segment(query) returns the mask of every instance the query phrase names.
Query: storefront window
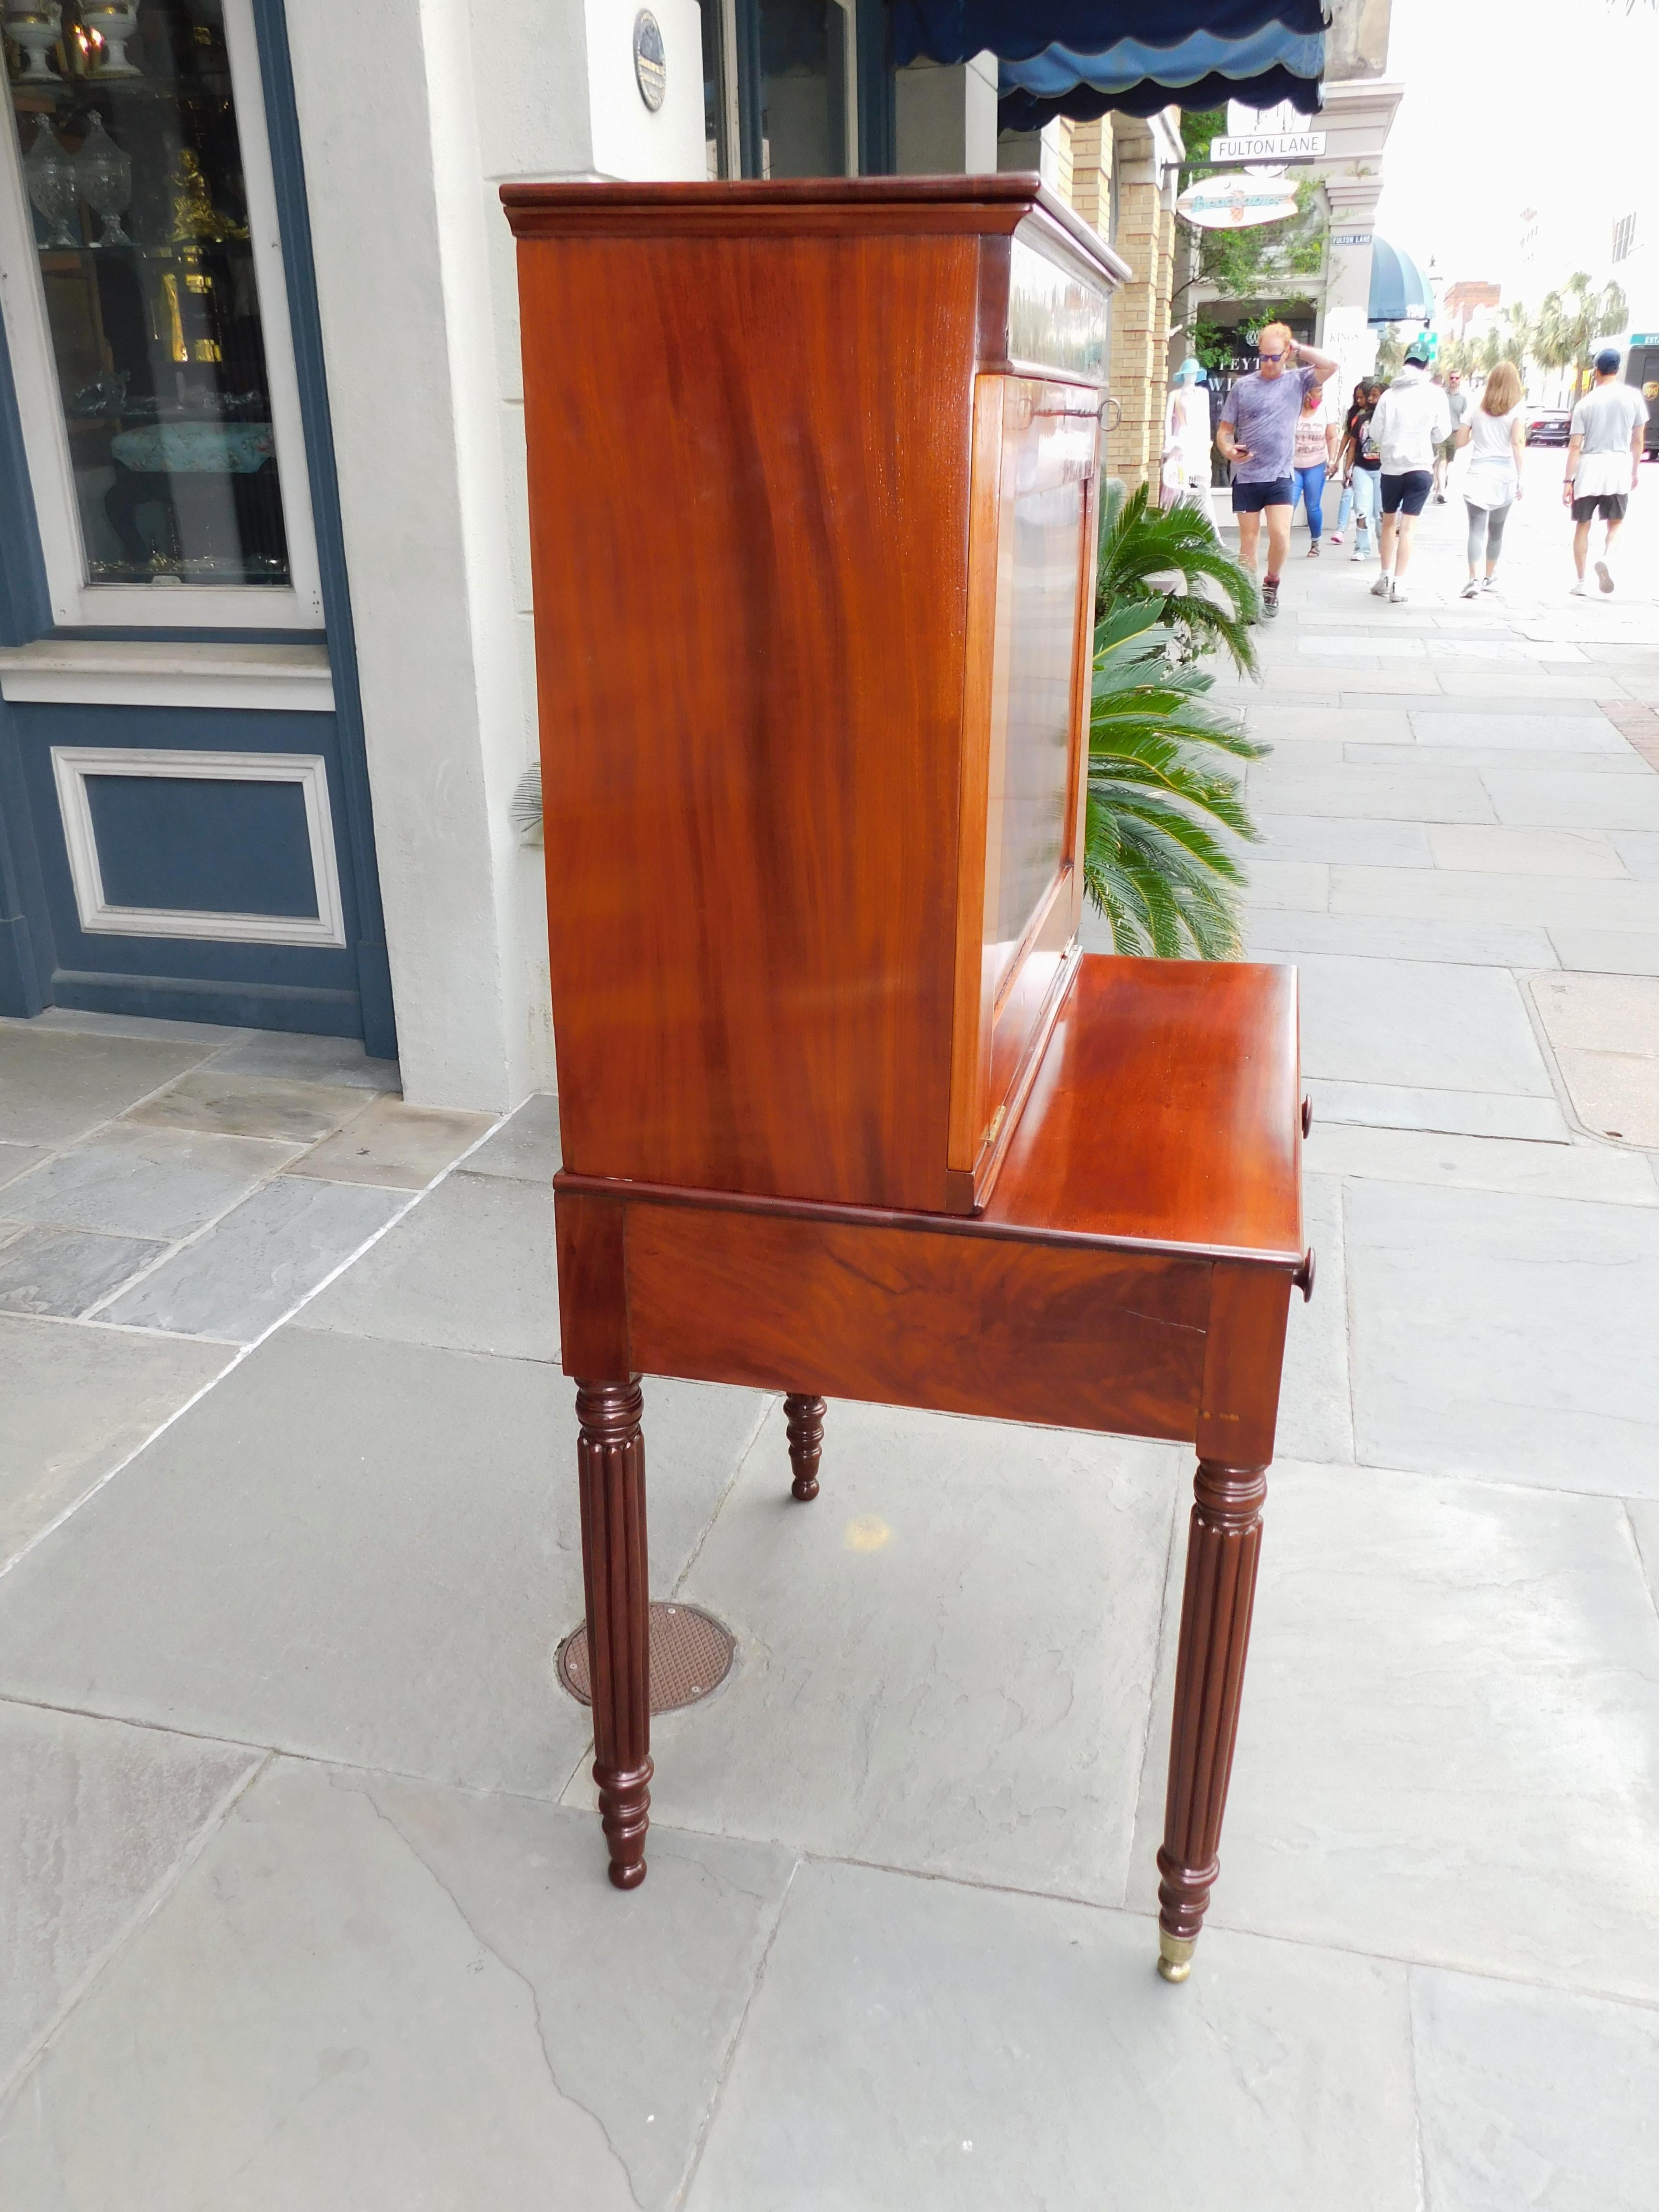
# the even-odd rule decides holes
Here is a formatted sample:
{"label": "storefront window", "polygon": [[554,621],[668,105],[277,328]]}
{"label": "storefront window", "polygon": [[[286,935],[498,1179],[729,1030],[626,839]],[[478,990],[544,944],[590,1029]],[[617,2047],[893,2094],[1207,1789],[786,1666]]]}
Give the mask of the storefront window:
{"label": "storefront window", "polygon": [[852,80],[852,15],[837,0],[757,0],[760,71],[760,175],[776,178],[839,176],[857,167],[848,158],[848,91]]}
{"label": "storefront window", "polygon": [[1,11],[15,123],[88,585],[293,586],[258,282],[222,0],[5,0]]}

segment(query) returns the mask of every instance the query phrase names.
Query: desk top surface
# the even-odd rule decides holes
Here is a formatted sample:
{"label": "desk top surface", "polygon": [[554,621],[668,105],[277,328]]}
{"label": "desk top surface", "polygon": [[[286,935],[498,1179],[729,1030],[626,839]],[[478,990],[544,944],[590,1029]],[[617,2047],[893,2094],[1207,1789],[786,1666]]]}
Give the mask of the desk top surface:
{"label": "desk top surface", "polygon": [[1027,1098],[983,1217],[987,1223],[1299,1263],[1302,1255],[1298,1043],[1295,970],[1255,964],[1146,960],[1085,955]]}

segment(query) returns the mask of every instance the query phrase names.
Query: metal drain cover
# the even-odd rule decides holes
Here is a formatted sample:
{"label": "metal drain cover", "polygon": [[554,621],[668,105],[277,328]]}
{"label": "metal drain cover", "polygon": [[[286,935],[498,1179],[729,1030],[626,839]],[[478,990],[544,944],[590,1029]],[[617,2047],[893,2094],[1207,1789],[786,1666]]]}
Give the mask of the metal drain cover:
{"label": "metal drain cover", "polygon": [[[697,1607],[665,1601],[651,1603],[648,1625],[650,1711],[654,1714],[684,1708],[708,1695],[727,1675],[735,1654],[735,1639],[721,1623]],[[556,1666],[560,1683],[571,1696],[584,1705],[592,1705],[592,1681],[586,1621],[560,1645]]]}

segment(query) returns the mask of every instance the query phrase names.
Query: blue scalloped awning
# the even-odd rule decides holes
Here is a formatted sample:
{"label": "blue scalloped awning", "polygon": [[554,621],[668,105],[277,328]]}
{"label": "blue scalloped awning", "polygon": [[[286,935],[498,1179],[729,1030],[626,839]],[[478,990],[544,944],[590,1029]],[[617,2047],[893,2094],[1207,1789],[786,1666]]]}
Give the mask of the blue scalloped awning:
{"label": "blue scalloped awning", "polygon": [[1367,320],[1372,327],[1397,323],[1422,323],[1432,314],[1432,296],[1427,282],[1413,260],[1378,235],[1372,238],[1372,259]]}
{"label": "blue scalloped awning", "polygon": [[1324,58],[1323,0],[893,0],[894,53],[899,64],[922,58],[949,64],[988,50],[1000,61],[1000,121],[1004,128],[1033,131],[1059,115],[1087,121],[1112,110],[1146,116],[1173,103],[1188,110],[1215,107],[1234,100],[1262,110],[1286,102],[1305,114],[1317,112]]}

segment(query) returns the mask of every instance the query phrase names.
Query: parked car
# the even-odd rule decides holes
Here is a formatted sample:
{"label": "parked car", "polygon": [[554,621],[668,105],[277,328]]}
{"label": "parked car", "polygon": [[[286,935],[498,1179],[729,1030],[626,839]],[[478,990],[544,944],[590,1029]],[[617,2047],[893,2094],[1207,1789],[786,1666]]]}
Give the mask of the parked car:
{"label": "parked car", "polygon": [[1570,410],[1553,409],[1534,409],[1528,412],[1526,443],[1529,446],[1566,446],[1570,437]]}

